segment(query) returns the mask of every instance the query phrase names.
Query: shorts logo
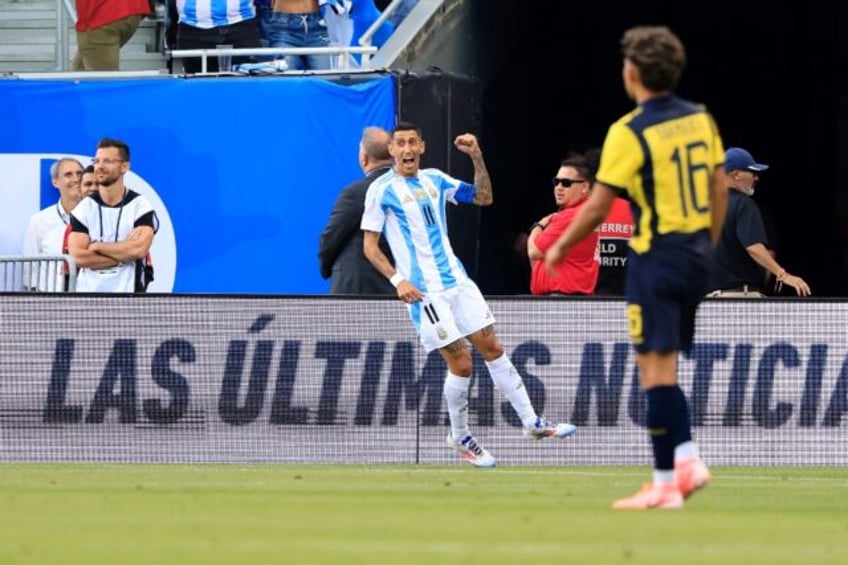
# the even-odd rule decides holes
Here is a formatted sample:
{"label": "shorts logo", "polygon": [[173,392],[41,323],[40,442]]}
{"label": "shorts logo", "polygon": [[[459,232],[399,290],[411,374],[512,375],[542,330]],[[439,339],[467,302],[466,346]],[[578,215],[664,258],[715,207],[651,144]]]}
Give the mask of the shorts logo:
{"label": "shorts logo", "polygon": [[442,340],[446,339],[448,335],[446,330],[440,326],[438,327],[437,328],[437,334],[438,338]]}
{"label": "shorts logo", "polygon": [[643,343],[643,320],[641,306],[637,304],[627,304],[627,317],[630,336],[633,344],[636,345]]}

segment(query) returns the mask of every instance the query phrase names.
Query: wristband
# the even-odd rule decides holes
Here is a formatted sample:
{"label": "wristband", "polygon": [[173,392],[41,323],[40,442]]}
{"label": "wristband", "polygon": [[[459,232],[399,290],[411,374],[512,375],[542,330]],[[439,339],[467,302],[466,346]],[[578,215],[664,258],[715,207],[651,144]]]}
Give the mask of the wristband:
{"label": "wristband", "polygon": [[395,273],[389,280],[392,285],[396,288],[397,288],[400,283],[404,280],[405,280],[403,276],[399,273]]}

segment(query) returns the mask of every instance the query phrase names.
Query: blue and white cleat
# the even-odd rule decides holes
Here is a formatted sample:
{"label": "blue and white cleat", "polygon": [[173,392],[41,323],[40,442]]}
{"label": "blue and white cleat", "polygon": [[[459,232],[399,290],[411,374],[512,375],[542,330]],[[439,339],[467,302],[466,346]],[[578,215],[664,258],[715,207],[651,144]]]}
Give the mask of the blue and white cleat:
{"label": "blue and white cleat", "polygon": [[447,445],[458,452],[459,456],[464,460],[476,467],[485,468],[496,467],[496,461],[490,453],[480,445],[480,443],[470,434],[464,438],[459,442],[455,441],[449,432],[446,441]]}
{"label": "blue and white cleat", "polygon": [[577,432],[577,427],[571,424],[563,423],[555,423],[543,418],[539,417],[533,427],[529,428],[524,428],[523,432],[526,437],[533,440],[539,440],[552,437],[561,438],[565,438],[572,435]]}

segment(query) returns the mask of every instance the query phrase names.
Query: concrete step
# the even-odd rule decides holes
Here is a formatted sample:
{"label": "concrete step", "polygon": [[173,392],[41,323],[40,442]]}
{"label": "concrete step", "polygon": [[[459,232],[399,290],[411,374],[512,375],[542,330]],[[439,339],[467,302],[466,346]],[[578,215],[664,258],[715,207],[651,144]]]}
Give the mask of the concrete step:
{"label": "concrete step", "polygon": [[[2,48],[7,46],[0,46],[0,61],[8,62],[45,61],[55,61],[55,50],[50,47],[40,51],[36,51],[19,47],[18,51],[6,50]],[[131,56],[151,55],[156,56],[163,56],[158,53],[151,53],[144,50],[127,50],[121,49],[121,59]],[[71,58],[76,53],[77,49],[75,47],[69,50]]]}
{"label": "concrete step", "polygon": [[26,0],[20,1],[4,0],[0,0],[0,12],[7,10],[10,11],[22,11],[41,10],[39,11],[55,10],[56,2],[52,2],[48,0]]}
{"label": "concrete step", "polygon": [[[5,50],[4,46],[0,46],[0,62],[9,62],[24,63],[28,61],[37,62],[48,62],[55,61],[55,53],[52,49],[39,51],[35,51],[27,49],[19,49],[18,53],[11,50]],[[160,53],[152,53],[144,51],[129,51],[121,49],[121,61],[130,60],[138,60],[153,61],[164,60],[164,56]],[[70,51],[71,56],[75,55],[76,49]]]}
{"label": "concrete step", "polygon": [[0,9],[0,27],[6,28],[10,28],[22,25],[25,27],[34,27],[32,22],[40,22],[41,25],[46,25],[51,22],[55,27],[56,17],[54,10],[23,10],[19,11]]}
{"label": "concrete step", "polygon": [[[55,26],[30,28],[20,27],[0,29],[0,45],[20,45],[24,44],[35,45],[54,45],[56,41],[56,35]],[[161,49],[161,42],[159,30],[154,26],[139,27],[126,46],[136,46],[148,51],[157,51]],[[75,48],[77,39],[75,31],[71,28],[68,33],[69,43]]]}
{"label": "concrete step", "polygon": [[[153,53],[130,53],[126,54],[122,53],[121,60],[121,71],[138,70],[154,70],[163,69],[167,66],[164,58],[161,54]],[[30,60],[24,61],[6,61],[0,60],[0,73],[53,72],[56,68],[55,61],[52,56],[49,60],[44,60],[34,61]]]}
{"label": "concrete step", "polygon": [[[52,30],[41,30],[11,29],[0,33],[0,48],[7,46],[27,46],[42,47],[46,45],[53,47],[56,43],[56,33]],[[158,39],[155,34],[135,33],[123,48],[135,51],[158,51]],[[68,36],[68,43],[76,50],[77,42],[77,35],[71,32]]]}
{"label": "concrete step", "polygon": [[[14,28],[19,27],[31,28],[36,27],[49,27],[55,29],[56,21],[56,15],[54,10],[25,10],[17,11],[4,9],[3,5],[0,5],[0,29]],[[139,28],[154,27],[160,24],[162,20],[158,19],[144,18],[140,24]]]}
{"label": "concrete step", "polygon": [[48,62],[44,61],[10,62],[0,61],[0,73],[36,72],[48,72],[55,71],[56,67],[53,61]]}
{"label": "concrete step", "polygon": [[[0,72],[48,72],[55,70],[56,14],[56,2],[52,0],[0,0]],[[160,32],[162,24],[162,19],[145,18],[131,40],[121,50],[121,70],[154,70],[166,67],[165,59],[161,52]],[[76,35],[73,24],[69,24],[68,37],[69,41],[68,52],[73,56],[77,49]]]}

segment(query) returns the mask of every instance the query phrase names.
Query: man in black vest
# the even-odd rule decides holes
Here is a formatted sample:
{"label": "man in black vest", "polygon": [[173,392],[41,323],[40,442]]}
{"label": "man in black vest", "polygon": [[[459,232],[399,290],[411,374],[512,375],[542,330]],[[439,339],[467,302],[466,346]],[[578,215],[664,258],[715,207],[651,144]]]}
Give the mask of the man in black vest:
{"label": "man in black vest", "polygon": [[[364,208],[365,195],[372,182],[389,170],[392,164],[392,159],[388,152],[389,134],[386,130],[376,127],[369,127],[364,129],[359,148],[359,163],[366,177],[345,187],[338,196],[328,222],[319,239],[319,257],[322,278],[332,278],[330,294],[385,295],[396,296],[396,290],[382,274],[377,271],[365,257],[363,251],[363,235],[360,224]],[[384,253],[389,257],[392,256],[384,239],[381,246]]]}

